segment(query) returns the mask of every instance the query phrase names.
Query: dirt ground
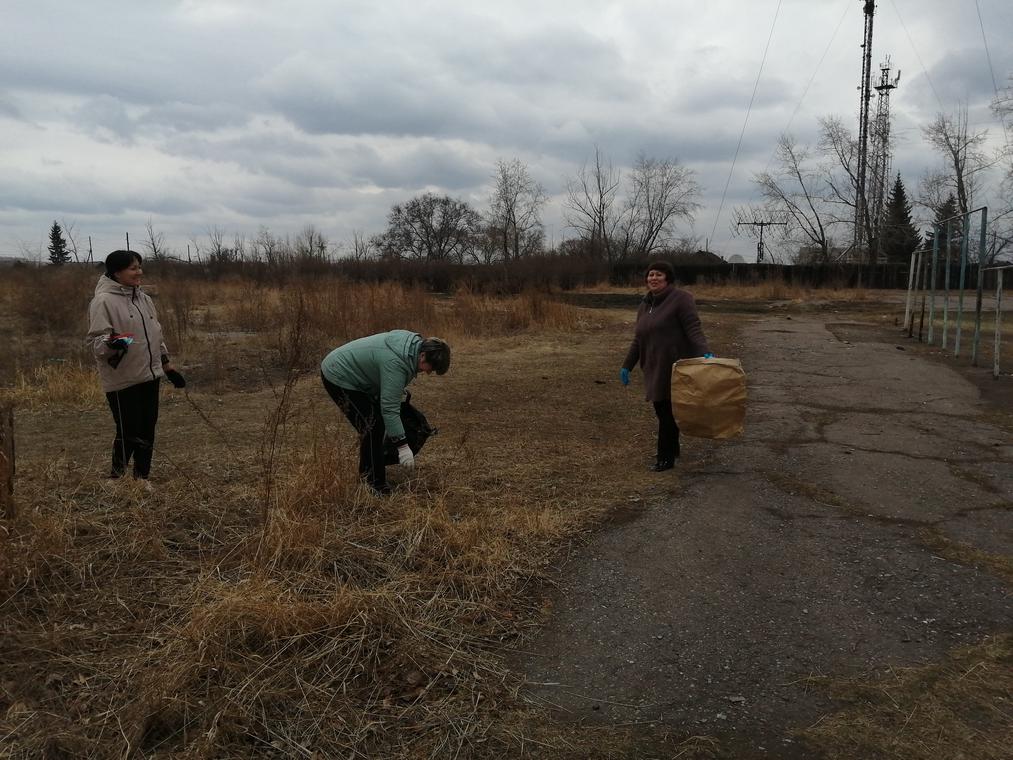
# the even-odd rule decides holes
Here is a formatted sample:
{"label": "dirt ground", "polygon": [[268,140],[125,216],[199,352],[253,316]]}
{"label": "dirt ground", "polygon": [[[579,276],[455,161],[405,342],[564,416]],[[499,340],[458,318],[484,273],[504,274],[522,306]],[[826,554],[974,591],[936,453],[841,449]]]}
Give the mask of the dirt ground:
{"label": "dirt ground", "polygon": [[[704,325],[716,353],[741,358],[750,378],[750,404],[745,437],[721,444],[689,438],[674,472],[648,473],[654,446],[653,416],[637,384],[622,389],[617,371],[632,331],[636,294],[596,293],[572,299],[585,309],[576,328],[455,341],[455,365],[447,376],[419,378],[414,400],[442,430],[427,446],[416,476],[392,471],[396,492],[390,503],[322,501],[285,561],[265,570],[240,551],[259,533],[265,418],[279,403],[257,363],[222,365],[223,381],[198,357],[187,362],[188,394],[164,390],[153,492],[123,490],[103,482],[111,424],[101,396],[77,408],[46,408],[18,413],[18,492],[26,519],[8,534],[36,542],[42,581],[18,583],[0,616],[0,757],[40,757],[31,740],[48,732],[66,757],[122,756],[121,725],[147,678],[164,677],[160,659],[190,628],[217,637],[214,626],[195,627],[207,578],[227,601],[254,569],[280,588],[344,586],[369,594],[409,576],[457,610],[456,587],[418,569],[423,557],[441,572],[457,556],[498,573],[473,591],[481,616],[455,616],[447,650],[397,641],[416,663],[400,682],[392,643],[389,666],[363,687],[370,695],[422,691],[424,699],[367,699],[328,674],[314,690],[280,698],[266,737],[277,739],[304,714],[322,716],[310,737],[319,746],[350,746],[346,757],[673,758],[911,758],[903,753],[831,752],[812,736],[846,708],[831,683],[951,661],[953,650],[1011,630],[1009,584],[1013,579],[1013,385],[898,335],[895,303],[803,304],[700,302]],[[255,714],[216,677],[213,710],[201,680],[177,696],[196,703],[183,730],[150,743],[148,757],[294,757],[292,746],[262,749],[256,720],[211,744],[216,710]],[[333,448],[349,474],[355,444],[350,430],[310,374],[296,385],[284,453],[305,472],[324,478]],[[310,679],[306,655],[294,654],[257,673],[258,689],[296,671]],[[261,654],[222,634],[221,672]],[[387,752],[371,751],[348,726],[362,720]],[[456,753],[432,753],[429,733],[453,737]],[[986,715],[977,727],[993,745],[1005,729]],[[898,730],[925,723],[905,709]],[[276,639],[280,653],[308,631]],[[967,683],[990,671],[975,659]],[[418,525],[437,525],[420,548]],[[350,566],[346,578],[330,571],[332,561]],[[864,714],[878,717],[889,710],[874,704]],[[962,756],[941,751],[917,759]],[[76,750],[99,746],[108,756]]]}
{"label": "dirt ground", "polygon": [[643,756],[672,756],[651,752],[651,738],[659,729],[718,738],[721,758],[812,758],[824,756],[802,733],[839,708],[819,683],[940,661],[947,652],[1013,628],[1009,589],[1013,534],[1013,384],[909,340],[885,320],[827,310],[782,311],[765,309],[743,327],[735,347],[749,376],[749,409],[743,438],[720,444],[690,439],[676,470],[656,477],[677,481],[678,489],[631,503],[624,514],[559,563],[544,628],[515,653],[513,666],[526,675],[525,695],[565,723],[643,728]]}

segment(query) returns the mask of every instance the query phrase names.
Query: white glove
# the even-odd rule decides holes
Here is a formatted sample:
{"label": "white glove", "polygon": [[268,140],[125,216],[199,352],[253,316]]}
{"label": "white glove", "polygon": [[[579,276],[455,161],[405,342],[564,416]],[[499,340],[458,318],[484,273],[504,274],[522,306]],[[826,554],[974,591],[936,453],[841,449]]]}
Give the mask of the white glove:
{"label": "white glove", "polygon": [[408,444],[404,444],[398,447],[398,454],[399,464],[409,470],[414,469],[415,463],[415,459],[412,450]]}

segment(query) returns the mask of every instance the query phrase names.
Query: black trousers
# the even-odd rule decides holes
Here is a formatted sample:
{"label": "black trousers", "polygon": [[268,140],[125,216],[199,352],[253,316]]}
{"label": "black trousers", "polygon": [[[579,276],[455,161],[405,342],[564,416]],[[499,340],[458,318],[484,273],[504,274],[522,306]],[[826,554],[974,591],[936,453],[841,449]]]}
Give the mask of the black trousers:
{"label": "black trousers", "polygon": [[372,399],[364,393],[345,389],[335,385],[321,374],[322,382],[329,395],[357,431],[360,443],[359,452],[359,473],[374,489],[386,489],[386,478],[384,458],[384,447],[385,429],[378,401]]}
{"label": "black trousers", "polygon": [[678,457],[680,452],[679,437],[679,430],[673,412],[671,400],[653,402],[654,411],[659,421],[657,447],[657,459],[671,461]]}
{"label": "black trousers", "polygon": [[116,436],[113,443],[111,477],[119,477],[125,474],[127,465],[133,457],[133,473],[136,478],[147,479],[150,473],[159,405],[159,379],[137,384],[118,391],[105,393],[116,427]]}

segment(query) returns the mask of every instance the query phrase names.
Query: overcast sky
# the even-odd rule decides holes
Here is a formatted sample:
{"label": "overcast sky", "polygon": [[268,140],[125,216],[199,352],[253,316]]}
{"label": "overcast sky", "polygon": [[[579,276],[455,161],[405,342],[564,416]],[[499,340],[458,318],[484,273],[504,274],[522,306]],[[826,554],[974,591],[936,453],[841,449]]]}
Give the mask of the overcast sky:
{"label": "overcast sky", "polygon": [[[732,234],[733,207],[757,200],[752,176],[767,167],[778,135],[789,128],[802,142],[814,140],[818,116],[834,114],[857,126],[863,22],[862,0],[654,0],[342,1],[159,0],[1,0],[0,22],[0,256],[43,249],[53,220],[69,223],[83,249],[90,234],[97,257],[123,245],[125,231],[138,250],[147,220],[184,256],[188,240],[205,237],[210,226],[253,237],[261,225],[282,236],[313,224],[335,244],[383,230],[390,206],[427,190],[450,194],[485,210],[497,159],[522,161],[551,197],[543,216],[550,242],[570,236],[562,216],[565,186],[596,146],[619,167],[630,166],[639,151],[656,158],[676,158],[693,169],[704,189],[696,221],[679,231],[701,237],[720,255],[755,259],[755,242]],[[987,112],[994,81],[1004,89],[1013,70],[1013,2],[999,0],[879,0],[875,17],[874,72],[887,54],[903,75],[891,101],[898,144],[894,164],[913,193],[922,174],[938,162],[921,140],[920,126],[966,103],[973,124],[1000,139],[1003,127]],[[772,25],[773,35],[734,169],[732,163]]]}

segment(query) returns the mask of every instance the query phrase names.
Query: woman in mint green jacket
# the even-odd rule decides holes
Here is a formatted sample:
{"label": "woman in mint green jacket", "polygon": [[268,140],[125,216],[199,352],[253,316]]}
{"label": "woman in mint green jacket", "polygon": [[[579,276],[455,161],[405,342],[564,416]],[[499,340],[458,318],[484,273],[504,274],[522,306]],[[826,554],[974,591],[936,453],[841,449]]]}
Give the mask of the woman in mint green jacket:
{"label": "woman in mint green jacket", "polygon": [[400,416],[400,405],[406,387],[420,372],[446,374],[450,363],[450,346],[444,341],[435,337],[424,338],[419,334],[405,330],[395,330],[353,340],[331,351],[321,362],[322,382],[328,393],[357,431],[360,441],[359,473],[375,493],[388,494],[383,454],[385,436],[398,447],[399,464],[409,469],[414,468],[414,456],[407,442]]}

